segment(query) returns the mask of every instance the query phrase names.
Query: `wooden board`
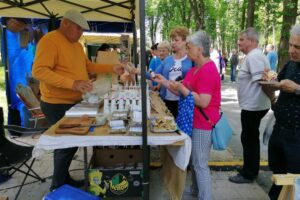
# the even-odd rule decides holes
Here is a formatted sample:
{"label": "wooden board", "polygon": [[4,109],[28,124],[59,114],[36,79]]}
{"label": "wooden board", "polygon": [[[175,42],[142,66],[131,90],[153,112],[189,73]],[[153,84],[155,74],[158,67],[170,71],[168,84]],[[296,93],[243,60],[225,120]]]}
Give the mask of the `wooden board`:
{"label": "wooden board", "polygon": [[278,200],[294,200],[294,186],[292,185],[284,185],[282,188],[282,189],[278,198]]}
{"label": "wooden board", "polygon": [[294,200],[295,194],[294,184],[296,179],[300,178],[300,174],[275,174],[272,176],[273,182],[277,185],[283,185],[282,189],[278,198],[278,200]]}
{"label": "wooden board", "polygon": [[[82,135],[86,135],[89,131],[90,126],[94,121],[96,119],[92,118],[83,119],[81,118],[65,118],[61,121],[59,121],[59,123],[55,130],[55,133],[58,134],[65,134]],[[59,128],[60,123],[61,124],[67,125],[70,124],[80,124],[80,126],[85,126],[83,127],[65,128]]]}
{"label": "wooden board", "polygon": [[300,178],[300,174],[275,174],[272,176],[273,182],[277,185],[293,185],[295,181],[295,179]]}

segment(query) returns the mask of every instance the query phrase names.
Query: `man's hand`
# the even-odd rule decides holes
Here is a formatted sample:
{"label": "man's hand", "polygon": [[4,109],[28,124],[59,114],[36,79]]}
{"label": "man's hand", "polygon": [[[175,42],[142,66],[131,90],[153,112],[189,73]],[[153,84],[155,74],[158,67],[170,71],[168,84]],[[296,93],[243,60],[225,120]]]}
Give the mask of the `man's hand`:
{"label": "man's hand", "polygon": [[282,90],[289,93],[294,93],[296,89],[300,87],[299,85],[292,81],[288,79],[285,79],[281,81],[280,81],[279,85],[281,91]]}
{"label": "man's hand", "polygon": [[128,62],[129,63],[123,64],[123,65],[125,69],[128,73],[132,75],[139,74],[140,74],[140,70],[136,68],[135,67],[132,63]]}
{"label": "man's hand", "polygon": [[263,74],[261,78],[263,81],[267,81],[268,79],[268,72],[271,70],[269,68],[265,67]]}
{"label": "man's hand", "polygon": [[73,90],[78,91],[82,93],[86,93],[91,91],[93,88],[92,81],[90,80],[85,81],[83,80],[75,80],[72,87]]}
{"label": "man's hand", "polygon": [[118,75],[122,75],[125,71],[124,66],[121,64],[117,64],[113,66],[113,71]]}
{"label": "man's hand", "polygon": [[132,75],[126,72],[120,76],[120,80],[124,83],[128,82],[126,83],[130,84],[134,84],[135,82],[135,77]]}

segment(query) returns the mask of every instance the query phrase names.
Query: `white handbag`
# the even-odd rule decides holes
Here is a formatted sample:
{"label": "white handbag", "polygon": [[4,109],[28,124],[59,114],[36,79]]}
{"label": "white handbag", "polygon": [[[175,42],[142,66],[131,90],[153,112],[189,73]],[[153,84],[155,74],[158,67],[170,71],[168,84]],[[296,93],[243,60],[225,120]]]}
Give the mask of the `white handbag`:
{"label": "white handbag", "polygon": [[268,145],[269,140],[273,131],[273,128],[275,124],[276,118],[275,120],[274,112],[272,112],[268,118],[266,123],[266,127],[263,133],[263,143],[264,145]]}

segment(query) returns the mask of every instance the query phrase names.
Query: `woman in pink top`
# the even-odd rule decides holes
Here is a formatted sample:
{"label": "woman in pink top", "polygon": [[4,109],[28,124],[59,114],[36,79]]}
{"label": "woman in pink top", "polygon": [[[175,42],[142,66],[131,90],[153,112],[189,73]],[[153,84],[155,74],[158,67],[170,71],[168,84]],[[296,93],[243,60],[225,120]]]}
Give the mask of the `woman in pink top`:
{"label": "woman in pink top", "polygon": [[199,200],[212,200],[210,171],[208,165],[209,156],[212,142],[211,139],[211,133],[212,127],[210,123],[206,121],[202,114],[199,112],[198,107],[202,108],[213,124],[217,122],[220,117],[221,87],[220,77],[214,62],[210,58],[210,40],[206,33],[201,30],[188,37],[187,42],[188,57],[196,63],[195,67],[191,68],[185,77],[182,83],[173,81],[169,81],[160,75],[157,75],[156,81],[162,84],[174,93],[178,95],[188,96],[190,92],[193,94],[195,107],[194,108],[193,128],[192,135],[192,174],[192,178],[191,195],[197,196]]}

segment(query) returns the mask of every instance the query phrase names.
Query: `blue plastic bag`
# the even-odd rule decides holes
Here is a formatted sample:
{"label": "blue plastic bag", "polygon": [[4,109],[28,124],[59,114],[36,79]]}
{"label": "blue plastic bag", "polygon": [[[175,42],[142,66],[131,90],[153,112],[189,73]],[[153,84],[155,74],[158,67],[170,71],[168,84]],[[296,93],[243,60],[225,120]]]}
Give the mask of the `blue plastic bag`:
{"label": "blue plastic bag", "polygon": [[228,144],[232,136],[233,131],[229,124],[227,119],[224,113],[221,113],[221,116],[219,120],[213,127],[212,131],[212,135],[213,149],[216,150],[225,150],[228,146]]}

